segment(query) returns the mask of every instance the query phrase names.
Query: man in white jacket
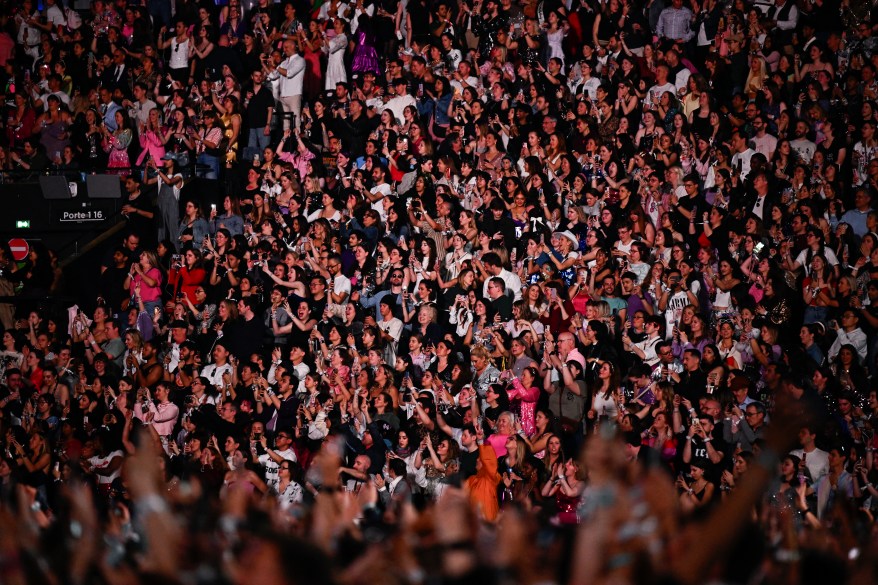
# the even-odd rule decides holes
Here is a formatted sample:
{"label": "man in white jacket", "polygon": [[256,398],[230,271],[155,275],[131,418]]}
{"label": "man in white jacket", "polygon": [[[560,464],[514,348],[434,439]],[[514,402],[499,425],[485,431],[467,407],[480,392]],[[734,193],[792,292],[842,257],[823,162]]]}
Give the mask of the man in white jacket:
{"label": "man in white jacket", "polygon": [[295,40],[291,39],[286,39],[283,44],[285,59],[277,68],[270,79],[280,78],[280,104],[284,113],[283,120],[284,131],[290,129],[292,119],[292,124],[296,124],[301,115],[302,106],[303,86],[306,64],[304,59],[298,52]]}

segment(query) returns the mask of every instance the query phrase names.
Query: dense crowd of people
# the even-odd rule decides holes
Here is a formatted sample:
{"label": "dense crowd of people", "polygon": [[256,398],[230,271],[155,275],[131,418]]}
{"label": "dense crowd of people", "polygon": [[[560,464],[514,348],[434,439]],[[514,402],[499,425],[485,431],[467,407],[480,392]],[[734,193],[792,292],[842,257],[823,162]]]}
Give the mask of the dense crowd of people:
{"label": "dense crowd of people", "polygon": [[[35,241],[24,263],[0,244],[0,431],[0,582],[285,582],[290,583],[645,583],[874,582],[878,344],[878,51],[873,4],[848,0],[656,1],[366,0],[220,2],[96,0],[79,12],[57,0],[5,3],[0,20],[0,59],[7,112],[0,152],[0,175],[21,181],[38,172],[119,174],[125,228],[97,266],[76,265],[96,281],[98,299],[69,288],[54,253]],[[62,293],[78,300],[59,313],[56,300]]]}

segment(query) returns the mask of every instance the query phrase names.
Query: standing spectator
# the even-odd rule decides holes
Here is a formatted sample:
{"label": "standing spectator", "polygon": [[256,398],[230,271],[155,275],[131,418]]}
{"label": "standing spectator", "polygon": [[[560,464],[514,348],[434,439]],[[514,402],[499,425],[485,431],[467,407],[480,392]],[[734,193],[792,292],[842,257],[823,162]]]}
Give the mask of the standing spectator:
{"label": "standing spectator", "polygon": [[268,147],[271,135],[271,121],[275,106],[274,98],[269,88],[264,82],[263,71],[257,70],[251,74],[252,86],[246,91],[245,100],[245,113],[244,122],[249,128],[248,143],[244,150],[244,160],[258,160],[264,150]]}
{"label": "standing spectator", "polygon": [[189,63],[191,40],[188,35],[188,29],[186,23],[178,19],[174,24],[173,32],[169,32],[164,25],[159,30],[159,49],[170,49],[170,56],[168,64],[168,73],[173,80],[184,86],[191,83]]}
{"label": "standing spectator", "polygon": [[283,131],[298,127],[301,120],[302,104],[307,62],[298,52],[298,48],[295,39],[287,38],[283,44],[285,59],[275,70],[276,74],[280,78],[279,99],[283,113]]}
{"label": "standing spectator", "polygon": [[666,8],[660,13],[655,31],[658,38],[675,42],[686,43],[693,37],[695,33],[690,26],[693,21],[693,15],[691,10],[687,7],[683,7],[683,0],[672,0],[671,5]]}
{"label": "standing spectator", "polygon": [[324,32],[324,52],[328,54],[329,61],[326,72],[325,81],[325,90],[335,90],[338,83],[347,83],[347,75],[344,66],[344,52],[347,46],[347,26],[344,20],[336,17],[333,21],[333,29],[334,35],[331,37]]}
{"label": "standing spectator", "polygon": [[177,157],[167,154],[160,159],[160,164],[151,158],[147,165],[148,169],[152,169],[156,174],[151,177],[147,173],[146,184],[150,185],[155,184],[159,193],[157,202],[159,213],[157,224],[157,237],[159,241],[170,240],[177,251],[181,249],[182,242],[178,234],[180,224],[179,209],[179,199],[184,177],[177,170]]}

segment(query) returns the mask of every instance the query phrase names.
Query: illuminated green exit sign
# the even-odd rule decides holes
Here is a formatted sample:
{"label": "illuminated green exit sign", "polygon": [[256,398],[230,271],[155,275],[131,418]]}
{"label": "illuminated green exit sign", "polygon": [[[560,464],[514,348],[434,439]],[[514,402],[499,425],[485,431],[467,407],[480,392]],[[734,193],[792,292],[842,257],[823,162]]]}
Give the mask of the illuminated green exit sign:
{"label": "illuminated green exit sign", "polygon": [[16,229],[28,229],[32,226],[30,220],[17,220],[16,223]]}

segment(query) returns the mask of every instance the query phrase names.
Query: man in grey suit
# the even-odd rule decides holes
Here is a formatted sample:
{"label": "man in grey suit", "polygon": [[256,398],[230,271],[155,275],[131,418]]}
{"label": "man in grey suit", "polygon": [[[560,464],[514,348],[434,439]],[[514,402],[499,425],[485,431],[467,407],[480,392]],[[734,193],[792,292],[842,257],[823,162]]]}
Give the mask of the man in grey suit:
{"label": "man in grey suit", "polygon": [[385,509],[393,508],[397,508],[406,503],[410,503],[412,498],[412,490],[406,479],[406,472],[407,470],[405,461],[399,458],[391,458],[388,463],[389,475],[390,480],[386,481],[382,475],[376,473],[375,480],[375,484],[378,489],[379,498]]}

